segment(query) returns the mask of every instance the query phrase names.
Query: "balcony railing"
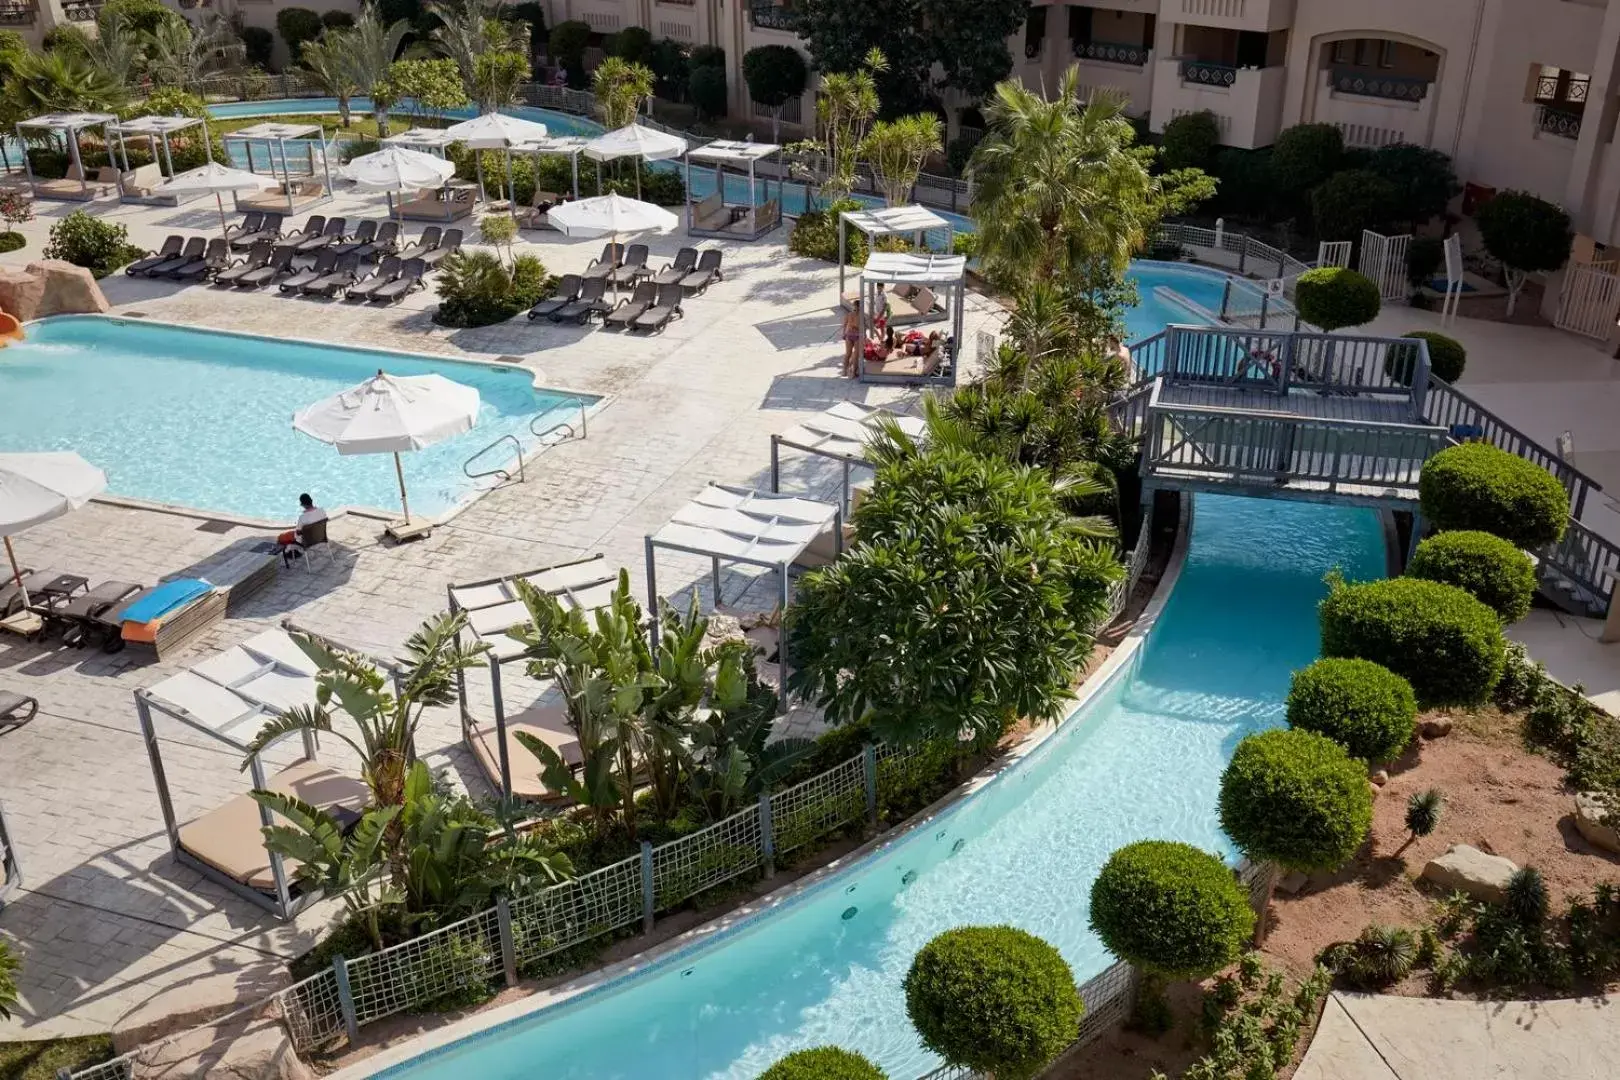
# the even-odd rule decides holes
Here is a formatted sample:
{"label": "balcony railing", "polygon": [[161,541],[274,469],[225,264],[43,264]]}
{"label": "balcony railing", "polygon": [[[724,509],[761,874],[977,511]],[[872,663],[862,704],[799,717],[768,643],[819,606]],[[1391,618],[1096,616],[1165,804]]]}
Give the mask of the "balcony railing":
{"label": "balcony railing", "polygon": [[755,4],[750,10],[752,24],[758,28],[797,33],[799,26],[799,17],[797,13],[785,6],[777,4]]}
{"label": "balcony railing", "polygon": [[86,0],[82,2],[63,5],[63,13],[68,20],[78,22],[95,22],[102,0]]}
{"label": "balcony railing", "polygon": [[1222,64],[1195,60],[1182,60],[1180,72],[1183,82],[1204,86],[1227,88],[1232,87],[1236,82],[1238,71],[1236,67]]}
{"label": "balcony railing", "polygon": [[1579,138],[1582,124],[1582,113],[1575,111],[1542,105],[1536,107],[1536,126],[1539,132],[1560,138],[1574,140]]}
{"label": "balcony railing", "polygon": [[28,25],[34,23],[37,17],[37,5],[30,0],[27,2],[17,2],[7,3],[0,7],[0,25]]}
{"label": "balcony railing", "polygon": [[1077,41],[1072,42],[1073,54],[1075,58],[1139,67],[1145,66],[1150,56],[1150,47],[1145,45],[1135,45],[1103,41]]}
{"label": "balcony railing", "polygon": [[1420,102],[1427,96],[1432,80],[1417,77],[1395,76],[1358,69],[1334,69],[1332,73],[1332,87],[1335,92],[1414,103]]}

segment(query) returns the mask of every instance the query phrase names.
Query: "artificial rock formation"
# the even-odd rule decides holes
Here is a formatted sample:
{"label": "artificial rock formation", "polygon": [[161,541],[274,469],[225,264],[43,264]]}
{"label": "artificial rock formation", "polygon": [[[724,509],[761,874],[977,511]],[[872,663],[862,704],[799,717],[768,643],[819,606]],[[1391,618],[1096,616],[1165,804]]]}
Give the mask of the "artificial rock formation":
{"label": "artificial rock formation", "polygon": [[0,267],[0,309],[23,322],[56,314],[105,313],[111,308],[95,279],[88,269],[60,260],[45,259],[29,263],[25,268]]}

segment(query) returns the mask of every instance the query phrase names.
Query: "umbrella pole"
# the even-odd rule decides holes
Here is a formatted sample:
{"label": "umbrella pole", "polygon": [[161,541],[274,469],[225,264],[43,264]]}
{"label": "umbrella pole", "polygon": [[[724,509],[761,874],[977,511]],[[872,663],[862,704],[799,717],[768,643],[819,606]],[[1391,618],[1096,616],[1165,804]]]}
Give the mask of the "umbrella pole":
{"label": "umbrella pole", "polygon": [[5,550],[9,561],[13,577],[21,593],[24,610],[28,609],[28,596],[26,591],[23,587],[23,582],[20,569],[16,559],[10,535],[3,537]]}
{"label": "umbrella pole", "polygon": [[[397,451],[393,454],[396,471],[396,475],[400,490],[403,511],[406,525],[410,523],[410,514],[400,455]],[[7,544],[9,551],[9,538]]]}
{"label": "umbrella pole", "polygon": [[216,202],[218,209],[222,231],[222,236],[228,240],[228,225],[226,215],[223,207],[222,194],[216,190]]}

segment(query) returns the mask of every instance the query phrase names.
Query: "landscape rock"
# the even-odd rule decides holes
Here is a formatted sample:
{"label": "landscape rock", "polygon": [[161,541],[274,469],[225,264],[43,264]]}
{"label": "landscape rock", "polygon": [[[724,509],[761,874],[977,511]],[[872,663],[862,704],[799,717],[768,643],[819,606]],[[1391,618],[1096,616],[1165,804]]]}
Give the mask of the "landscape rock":
{"label": "landscape rock", "polygon": [[29,263],[27,272],[43,279],[43,294],[36,317],[59,314],[104,313],[110,310],[110,306],[94,277],[88,269],[60,260],[46,260]]}
{"label": "landscape rock", "polygon": [[123,1054],[171,1034],[201,1025],[232,1012],[250,1002],[261,1000],[288,984],[284,967],[277,964],[218,972],[183,982],[158,993],[133,1007],[113,1024],[112,1036],[115,1053]]}
{"label": "landscape rock", "polygon": [[1371,783],[1377,787],[1382,787],[1388,783],[1390,778],[1387,770],[1378,770],[1369,777]]}
{"label": "landscape rock", "polygon": [[24,322],[36,317],[44,295],[45,285],[43,278],[32,273],[28,269],[13,267],[0,267],[0,309]]}
{"label": "landscape rock", "polygon": [[1298,871],[1291,871],[1280,877],[1276,884],[1276,890],[1291,895],[1299,893],[1306,885],[1309,879],[1306,874]]}
{"label": "landscape rock", "polygon": [[1612,825],[1604,824],[1602,819],[1609,810],[1605,802],[1597,793],[1583,792],[1575,796],[1575,824],[1580,835],[1595,847],[1614,853],[1620,853],[1620,831]]}
{"label": "landscape rock", "polygon": [[1500,902],[1504,897],[1509,880],[1519,868],[1511,860],[1484,852],[1468,845],[1453,845],[1445,854],[1426,863],[1420,878],[1448,890],[1460,890],[1476,899],[1491,902]]}
{"label": "landscape rock", "polygon": [[297,1057],[285,1029],[276,1020],[257,1020],[244,1025],[235,1022],[216,1028],[204,1027],[182,1035],[168,1043],[153,1046],[137,1055],[132,1068],[132,1080],[307,1080],[315,1080],[315,1073]]}
{"label": "landscape rock", "polygon": [[702,644],[704,649],[713,649],[728,641],[744,641],[745,637],[738,619],[726,614],[717,613],[709,615],[707,629]]}
{"label": "landscape rock", "polygon": [[1424,739],[1433,739],[1449,735],[1453,729],[1453,721],[1450,717],[1442,716],[1429,719],[1423,721],[1420,727],[1420,733]]}

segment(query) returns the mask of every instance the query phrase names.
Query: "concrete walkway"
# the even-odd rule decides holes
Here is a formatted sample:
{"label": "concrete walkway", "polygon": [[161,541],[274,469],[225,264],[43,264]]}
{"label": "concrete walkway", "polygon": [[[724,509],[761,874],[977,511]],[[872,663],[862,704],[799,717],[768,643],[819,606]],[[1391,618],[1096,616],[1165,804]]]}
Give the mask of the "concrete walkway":
{"label": "concrete walkway", "polygon": [[1615,1023],[1614,1004],[1602,997],[1538,1002],[1472,1002],[1333,993],[1329,999],[1320,1026],[1293,1080],[1483,1080],[1512,1077],[1516,1080],[1606,1080],[1615,1076],[1620,1058],[1620,1026]]}

